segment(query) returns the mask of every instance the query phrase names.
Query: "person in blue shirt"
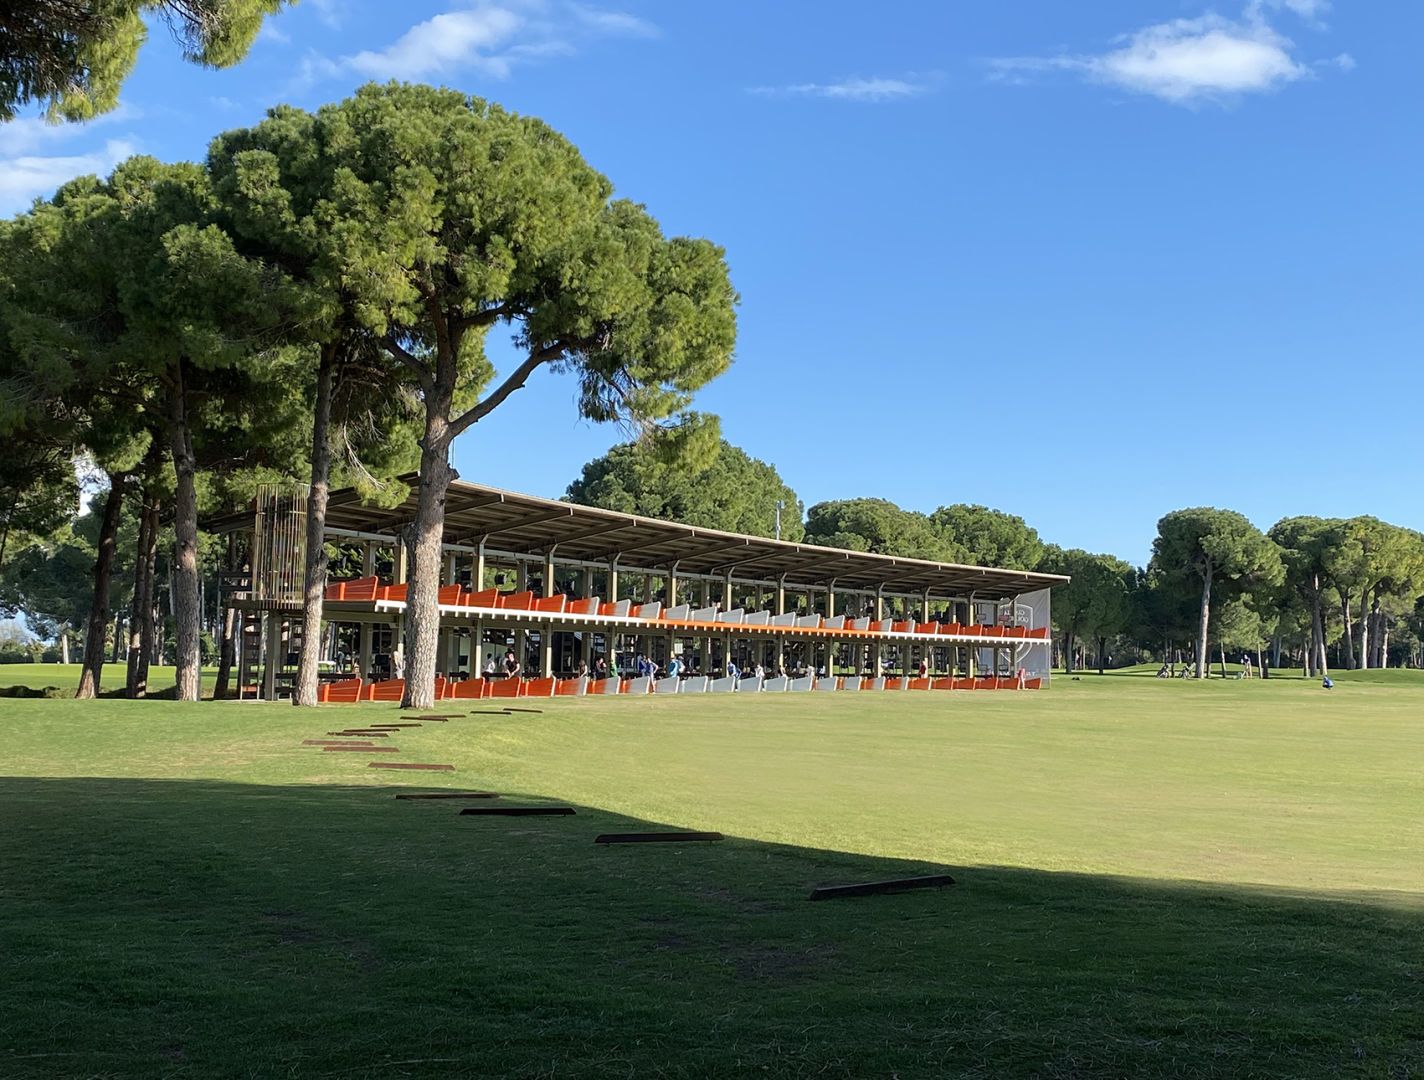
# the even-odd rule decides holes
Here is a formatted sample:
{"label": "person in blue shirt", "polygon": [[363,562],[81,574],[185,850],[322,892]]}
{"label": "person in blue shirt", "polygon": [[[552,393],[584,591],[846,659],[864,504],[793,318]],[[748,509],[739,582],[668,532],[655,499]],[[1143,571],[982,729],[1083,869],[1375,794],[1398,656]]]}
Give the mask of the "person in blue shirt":
{"label": "person in blue shirt", "polygon": [[733,659],[728,658],[726,666],[726,675],[731,678],[735,679],[739,679],[741,675],[740,670]]}
{"label": "person in blue shirt", "polygon": [[1328,675],[1324,675],[1322,682],[1322,688],[1329,690],[1329,689],[1333,689],[1334,684],[1332,679]]}
{"label": "person in blue shirt", "polygon": [[670,661],[668,669],[668,676],[675,678],[680,677],[682,673],[683,663],[679,657],[674,656]]}

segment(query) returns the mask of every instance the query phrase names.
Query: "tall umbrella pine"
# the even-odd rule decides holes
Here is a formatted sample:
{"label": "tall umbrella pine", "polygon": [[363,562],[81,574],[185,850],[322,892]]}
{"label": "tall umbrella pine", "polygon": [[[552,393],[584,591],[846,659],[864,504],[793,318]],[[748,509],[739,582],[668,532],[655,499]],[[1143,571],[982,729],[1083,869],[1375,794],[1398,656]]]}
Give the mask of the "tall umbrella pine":
{"label": "tall umbrella pine", "polygon": [[207,163],[225,226],[246,255],[279,265],[305,292],[312,305],[309,319],[292,328],[295,342],[309,342],[306,387],[311,434],[306,554],[303,572],[303,626],[293,704],[314,706],[318,699],[321,632],[327,571],[325,536],[326,505],[334,474],[358,487],[373,502],[404,498],[407,491],[394,477],[413,468],[418,460],[415,401],[407,391],[409,373],[389,356],[363,322],[352,291],[344,284],[341,233],[329,212],[334,177],[312,114],[286,106],[274,109],[259,126],[224,133],[212,142]]}
{"label": "tall umbrella pine", "polygon": [[1282,580],[1283,570],[1276,545],[1240,513],[1212,508],[1194,508],[1171,512],[1159,521],[1150,568],[1180,585],[1195,582],[1200,590],[1195,665],[1197,678],[1205,677],[1212,596],[1220,600],[1233,598],[1257,584],[1274,586]]}
{"label": "tall umbrella pine", "polygon": [[[417,510],[405,536],[411,557],[405,642],[406,706],[426,707],[432,701],[439,627],[437,602],[446,495],[455,474],[448,461],[452,440],[500,406],[542,366],[578,379],[578,409],[586,419],[654,425],[685,410],[693,392],[728,367],[735,341],[735,298],[721,249],[704,240],[666,237],[642,207],[612,199],[611,183],[586,164],[573,146],[544,124],[450,90],[392,84],[365,87],[348,100],[317,111],[315,128],[328,194],[321,209],[342,275],[362,323],[379,335],[392,357],[403,366],[423,405]],[[484,338],[496,326],[509,327],[522,359],[511,371],[496,375],[484,355]]]}
{"label": "tall umbrella pine", "polygon": [[98,193],[110,202],[93,227],[107,238],[106,255],[114,279],[115,308],[108,314],[116,339],[111,353],[139,389],[174,468],[172,598],[175,625],[177,694],[182,701],[199,698],[199,588],[198,543],[199,469],[204,460],[230,465],[267,451],[275,435],[291,423],[289,378],[294,355],[279,320],[300,317],[301,300],[284,275],[237,252],[227,234],[214,223],[212,195],[203,170],[190,164],[165,165],[149,158],[134,158],[120,165]]}

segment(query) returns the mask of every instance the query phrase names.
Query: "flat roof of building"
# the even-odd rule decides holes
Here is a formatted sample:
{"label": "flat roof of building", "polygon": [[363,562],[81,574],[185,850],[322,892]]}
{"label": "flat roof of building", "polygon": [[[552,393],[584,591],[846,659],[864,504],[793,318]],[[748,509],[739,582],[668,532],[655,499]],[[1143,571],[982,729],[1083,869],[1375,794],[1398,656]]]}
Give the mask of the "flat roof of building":
{"label": "flat roof of building", "polygon": [[[1001,599],[1069,582],[1063,575],[947,563],[784,541],[717,530],[521,494],[457,479],[451,484],[447,498],[444,543],[475,546],[483,540],[489,550],[519,555],[545,555],[552,549],[558,561],[606,563],[619,556],[621,569],[632,571],[659,570],[689,576],[731,576],[735,579],[776,580],[784,575],[788,584],[872,591],[954,597]],[[352,487],[331,492],[327,511],[328,528],[394,537],[415,518],[418,476],[402,477],[412,488],[405,502],[389,509],[364,503]],[[218,532],[241,527],[235,514],[211,523]]]}

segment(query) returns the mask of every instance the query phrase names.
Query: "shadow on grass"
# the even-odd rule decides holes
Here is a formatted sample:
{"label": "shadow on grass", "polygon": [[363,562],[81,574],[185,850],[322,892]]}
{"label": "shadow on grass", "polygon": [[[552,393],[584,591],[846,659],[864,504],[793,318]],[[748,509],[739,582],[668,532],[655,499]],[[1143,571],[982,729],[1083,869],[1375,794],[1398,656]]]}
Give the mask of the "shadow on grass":
{"label": "shadow on grass", "polygon": [[1424,913],[1408,898],[1371,904],[1216,886],[1159,883],[995,867],[954,868],[956,889],[812,904],[805,899],[811,885],[931,872],[941,867],[731,839],[719,845],[593,846],[594,835],[648,824],[586,808],[569,818],[459,818],[460,801],[397,802],[394,788],[263,787],[204,782],[0,778],[1,1075],[12,1078],[97,1075],[590,1076],[828,1075],[833,1076],[1414,1076],[1424,1065]]}

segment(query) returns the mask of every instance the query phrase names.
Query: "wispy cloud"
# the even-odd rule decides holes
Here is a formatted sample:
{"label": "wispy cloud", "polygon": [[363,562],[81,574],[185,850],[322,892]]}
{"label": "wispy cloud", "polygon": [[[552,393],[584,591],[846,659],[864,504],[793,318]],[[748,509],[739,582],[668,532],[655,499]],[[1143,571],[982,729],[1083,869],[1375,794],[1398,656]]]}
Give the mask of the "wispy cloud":
{"label": "wispy cloud", "polygon": [[419,79],[471,70],[494,79],[508,78],[516,66],[574,53],[589,39],[610,37],[653,38],[660,32],[652,23],[628,13],[565,0],[489,0],[439,14],[414,25],[389,45],[334,59],[311,52],[302,63],[301,80],[307,83],[352,72],[378,79]]}
{"label": "wispy cloud", "polygon": [[[1326,0],[1252,0],[1237,20],[1214,14],[1153,24],[1117,39],[1117,47],[1099,54],[1062,54],[1054,56],[997,58],[988,62],[995,79],[1024,83],[1047,73],[1066,72],[1096,82],[1178,104],[1233,100],[1247,94],[1267,92],[1311,76],[1317,64],[1300,59],[1295,43],[1267,21],[1269,12],[1287,10],[1316,26],[1328,7]],[[1344,71],[1353,66],[1353,60],[1345,53],[1333,63]]]}
{"label": "wispy cloud", "polygon": [[809,97],[854,102],[882,103],[905,99],[925,93],[930,88],[924,81],[904,78],[870,77],[852,77],[825,83],[803,83],[778,86],[765,86],[749,88],[751,93],[763,96],[784,96]]}
{"label": "wispy cloud", "polygon": [[96,129],[109,128],[140,118],[140,111],[122,103],[118,108],[85,124],[52,124],[37,116],[24,116],[0,125],[0,215],[9,215],[27,209],[36,198],[47,196],[68,180],[90,173],[105,174],[121,161],[137,152],[137,138],[131,133],[99,142],[95,138]]}
{"label": "wispy cloud", "polygon": [[477,10],[441,14],[414,26],[389,47],[379,51],[364,51],[346,58],[345,65],[358,72],[377,78],[417,78],[461,68],[483,69],[500,79],[508,75],[510,59],[495,50],[507,43],[524,21],[519,15],[507,8],[485,7]]}
{"label": "wispy cloud", "polygon": [[102,175],[108,173],[120,162],[136,152],[136,146],[126,139],[107,140],[101,148],[84,154],[51,156],[29,155],[0,158],[0,214],[10,215],[27,209],[36,198],[50,195],[64,183],[76,177],[92,173]]}

